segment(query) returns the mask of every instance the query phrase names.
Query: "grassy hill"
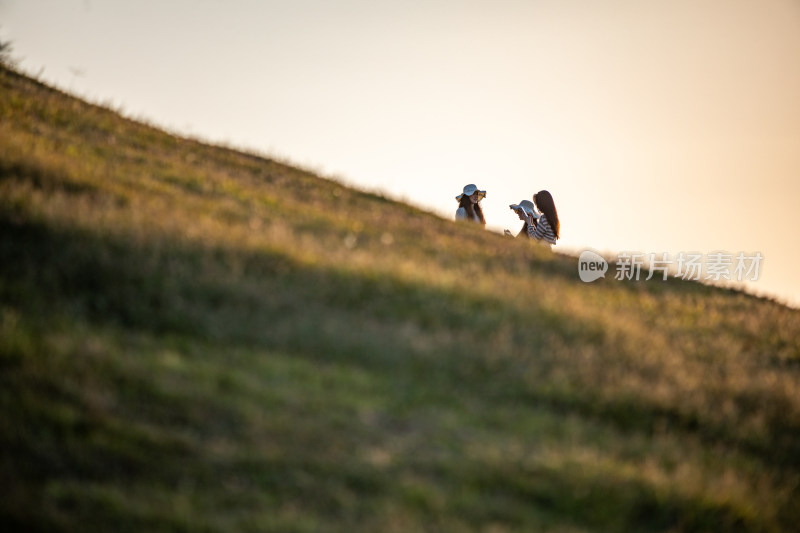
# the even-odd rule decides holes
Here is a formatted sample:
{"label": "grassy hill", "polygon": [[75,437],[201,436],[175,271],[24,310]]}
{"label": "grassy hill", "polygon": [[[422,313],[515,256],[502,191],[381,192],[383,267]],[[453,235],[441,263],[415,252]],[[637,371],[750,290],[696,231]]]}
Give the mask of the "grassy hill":
{"label": "grassy hill", "polygon": [[4,531],[570,531],[790,531],[800,520],[800,312],[764,299],[689,282],[579,282],[575,259],[452,221],[312,175],[284,163],[176,137],[66,95],[4,68],[0,72],[0,451],[0,528]]}

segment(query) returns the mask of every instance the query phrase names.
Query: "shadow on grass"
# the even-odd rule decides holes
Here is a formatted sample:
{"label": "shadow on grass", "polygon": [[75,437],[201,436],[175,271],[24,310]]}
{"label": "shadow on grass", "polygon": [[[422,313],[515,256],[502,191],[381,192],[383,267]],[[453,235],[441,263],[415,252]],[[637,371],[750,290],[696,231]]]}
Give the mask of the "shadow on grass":
{"label": "shadow on grass", "polygon": [[501,300],[357,271],[301,265],[279,252],[213,249],[173,242],[151,243],[141,246],[91,232],[58,229],[6,219],[0,220],[0,276],[5,280],[4,300],[42,316],[55,309],[96,322],[153,333],[190,335],[216,342],[236,342],[302,353],[312,356],[354,358],[367,365],[393,360],[402,362],[408,355],[457,355],[466,360],[481,349],[490,349],[485,340],[505,324],[524,326],[513,333],[527,336],[524,344],[534,346],[542,343],[541,331],[554,331],[575,344],[594,339],[599,333],[597,327],[545,309],[522,309]]}
{"label": "shadow on grass", "polygon": [[[552,368],[569,364],[549,356],[547,334],[554,334],[569,347],[588,346],[603,338],[602,326],[544,309],[521,309],[506,301],[348,270],[300,265],[280,252],[210,249],[170,241],[139,246],[95,233],[57,229],[0,218],[0,279],[4,279],[3,299],[44,318],[53,310],[95,322],[160,335],[185,335],[218,343],[229,342],[297,353],[315,359],[357,362],[367,368],[395,371],[414,365],[455,385],[462,380],[475,381],[486,375],[502,375],[505,383],[515,383],[513,373],[530,364],[545,376]],[[701,420],[697,413],[668,410],[634,399],[599,403],[588,390],[584,396],[553,397],[519,383],[508,392],[606,420],[623,429],[650,432],[654,426],[663,424],[700,435],[711,443],[736,444],[779,468],[800,471],[800,428],[782,418],[780,407],[767,422],[769,434],[744,441],[728,435],[726,428]],[[495,346],[499,330],[512,337],[502,346]],[[520,361],[518,346],[536,347]],[[681,284],[681,290],[706,290],[690,284]],[[562,260],[548,268],[563,271]]]}
{"label": "shadow on grass", "polygon": [[[6,453],[3,475],[21,489],[5,508],[11,520],[27,521],[43,487],[55,492],[56,507],[43,512],[43,528],[66,529],[82,520],[116,523],[122,516],[131,529],[192,530],[199,523],[179,512],[168,512],[149,500],[168,493],[172,506],[200,509],[204,498],[186,487],[222,483],[218,493],[207,494],[221,515],[227,492],[242,498],[226,505],[249,513],[253,508],[288,509],[312,498],[317,521],[308,524],[311,531],[329,518],[352,526],[375,519],[369,501],[402,502],[421,525],[445,512],[464,528],[498,522],[521,527],[530,525],[529,505],[537,507],[539,525],[564,521],[613,531],[683,529],[759,530],[738,509],[657,494],[648,486],[621,479],[590,477],[568,470],[522,471],[467,461],[432,467],[412,461],[392,468],[347,458],[349,453],[392,436],[391,423],[365,424],[358,406],[333,398],[328,405],[323,387],[309,408],[302,386],[314,382],[314,372],[332,365],[366,374],[371,405],[392,410],[395,422],[428,407],[467,409],[473,396],[487,393],[490,402],[497,385],[485,383],[489,375],[508,389],[510,397],[527,394],[536,403],[596,417],[630,431],[650,431],[654,418],[669,416],[633,402],[618,406],[537,396],[515,375],[514,351],[489,358],[493,348],[487,341],[500,326],[511,324],[521,345],[547,346],[541,331],[555,332],[570,345],[580,346],[596,339],[596,327],[550,311],[532,315],[504,302],[389,278],[371,278],[352,271],[303,266],[278,253],[212,249],[167,242],[140,246],[100,235],[13,221],[6,217],[0,220],[0,289],[3,305],[25,315],[34,339],[56,323],[84,325],[83,333],[111,329],[124,337],[152,339],[138,351],[113,353],[113,358],[142,357],[170,346],[180,354],[182,343],[194,352],[200,344],[215,359],[204,396],[147,388],[144,371],[130,377],[104,358],[79,368],[80,375],[64,382],[46,366],[32,364],[26,347],[2,355],[3,409],[12,432],[2,439]],[[257,408],[225,404],[224,397],[247,386],[247,361],[238,374],[225,374],[226,353],[289,353],[304,374],[294,409],[260,393],[252,384],[249,402],[294,415],[265,421]],[[394,480],[404,475],[432,477],[461,490],[460,496],[417,493]],[[794,438],[782,449],[783,428],[775,428],[773,456],[796,470]],[[112,383],[117,404],[110,408],[81,386],[94,383],[101,389]],[[699,432],[696,426],[681,419],[674,421],[682,431]],[[67,360],[55,360],[52,368],[74,373]],[[126,502],[127,483],[143,504]],[[540,365],[556,364],[543,353],[535,353]],[[437,429],[405,429],[436,437]],[[47,357],[47,345],[38,345],[36,356]],[[321,446],[334,448],[315,458],[314,450]],[[309,416],[311,424],[296,423],[295,417]],[[225,524],[215,522],[208,530],[225,530]],[[115,489],[92,491],[113,481]],[[236,441],[248,442],[240,456]],[[344,379],[347,389],[359,386]]]}

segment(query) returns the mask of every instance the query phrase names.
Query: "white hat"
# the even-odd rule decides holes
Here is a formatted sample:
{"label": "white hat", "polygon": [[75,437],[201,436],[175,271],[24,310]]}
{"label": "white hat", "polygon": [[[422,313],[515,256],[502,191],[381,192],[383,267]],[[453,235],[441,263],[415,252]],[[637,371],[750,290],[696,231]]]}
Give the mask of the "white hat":
{"label": "white hat", "polygon": [[523,200],[517,204],[513,204],[510,206],[513,210],[517,207],[522,208],[527,214],[535,219],[536,219],[540,216],[536,211],[533,203],[529,200]]}
{"label": "white hat", "polygon": [[470,196],[476,192],[480,193],[479,194],[479,200],[486,197],[486,191],[480,191],[475,184],[467,184],[463,189],[463,194],[457,196],[456,198],[459,202],[461,200],[462,196],[467,195],[465,196]]}

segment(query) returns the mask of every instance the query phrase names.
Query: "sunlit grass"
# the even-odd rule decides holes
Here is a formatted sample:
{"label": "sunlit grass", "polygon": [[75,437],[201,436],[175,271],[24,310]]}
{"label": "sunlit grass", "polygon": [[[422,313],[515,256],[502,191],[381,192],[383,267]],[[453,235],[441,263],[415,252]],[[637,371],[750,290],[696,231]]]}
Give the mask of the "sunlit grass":
{"label": "sunlit grass", "polygon": [[800,313],[768,300],[688,282],[579,282],[576,260],[349,188],[274,160],[181,139],[75,100],[3,69],[0,83],[0,444],[4,450],[0,481],[15,490],[0,505],[1,522],[25,530],[392,531],[428,530],[621,531],[782,531],[797,523],[800,479]]}

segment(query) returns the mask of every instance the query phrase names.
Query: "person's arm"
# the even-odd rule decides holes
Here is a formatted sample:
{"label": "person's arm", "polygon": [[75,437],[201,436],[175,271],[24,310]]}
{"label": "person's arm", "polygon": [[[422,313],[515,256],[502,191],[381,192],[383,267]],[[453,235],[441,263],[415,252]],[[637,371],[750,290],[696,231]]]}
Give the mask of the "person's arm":
{"label": "person's arm", "polygon": [[527,224],[528,228],[534,227],[535,228],[537,224],[537,222],[535,218],[529,215],[524,211],[520,210],[519,214],[521,219]]}
{"label": "person's arm", "polygon": [[529,229],[529,235],[537,241],[544,241],[551,245],[556,243],[557,238],[546,216],[543,215],[539,217],[538,226],[532,230]]}
{"label": "person's arm", "polygon": [[528,231],[528,235],[532,238],[538,241],[544,238],[546,233],[549,228],[548,222],[545,216],[540,216],[538,222],[535,226],[529,224]]}
{"label": "person's arm", "polygon": [[455,219],[456,220],[465,220],[467,219],[467,215],[466,210],[464,207],[459,207],[456,212]]}

